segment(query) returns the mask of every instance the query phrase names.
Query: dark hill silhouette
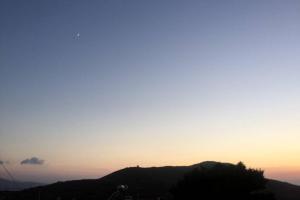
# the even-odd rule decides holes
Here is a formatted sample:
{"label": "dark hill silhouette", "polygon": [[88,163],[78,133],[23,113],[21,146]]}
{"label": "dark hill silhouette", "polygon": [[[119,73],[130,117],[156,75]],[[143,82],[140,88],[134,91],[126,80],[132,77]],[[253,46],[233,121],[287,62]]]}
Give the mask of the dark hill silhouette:
{"label": "dark hill silhouette", "polygon": [[22,190],[35,187],[42,185],[43,185],[42,183],[30,182],[12,181],[1,178],[0,179],[0,191],[13,191]]}
{"label": "dark hill silhouette", "polygon": [[[57,197],[61,197],[62,200],[76,198],[76,200],[92,200],[96,199],[101,200],[105,200],[116,190],[116,186],[122,184],[129,185],[128,194],[131,194],[135,197],[139,196],[142,199],[155,199],[159,196],[165,196],[178,181],[183,178],[186,173],[200,166],[210,168],[219,162],[208,161],[190,166],[177,166],[155,167],[146,168],[138,167],[131,167],[120,170],[98,179],[80,180],[61,182],[59,182],[45,186],[38,187],[18,192],[9,193],[7,200],[18,200],[16,199],[28,200],[37,199],[37,196],[41,196],[41,200],[57,199]],[[267,188],[274,193],[278,200],[300,200],[300,186],[293,185],[277,181],[271,180],[267,182]],[[232,165],[229,163],[220,163],[224,165]]]}
{"label": "dark hill silhouette", "polygon": [[275,194],[278,200],[300,200],[300,186],[295,185],[288,183],[275,180],[269,180],[267,184],[267,188]]}

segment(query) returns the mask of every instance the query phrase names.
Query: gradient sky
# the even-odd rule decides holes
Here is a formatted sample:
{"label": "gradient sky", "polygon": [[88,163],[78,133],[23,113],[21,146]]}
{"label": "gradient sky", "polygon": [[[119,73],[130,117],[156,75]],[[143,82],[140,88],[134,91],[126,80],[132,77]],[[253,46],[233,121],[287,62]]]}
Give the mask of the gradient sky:
{"label": "gradient sky", "polygon": [[[96,1],[72,0],[0,0],[0,158],[13,173],[17,179],[47,182],[80,178],[95,178],[120,168],[138,165],[143,166],[188,165],[207,160],[230,162],[244,161],[248,166],[266,169],[266,176],[300,184],[300,0],[279,1],[255,0],[244,1],[132,0],[100,0]],[[40,165],[20,165],[21,161],[35,156],[45,161]],[[0,171],[0,176],[5,176],[4,172]]]}

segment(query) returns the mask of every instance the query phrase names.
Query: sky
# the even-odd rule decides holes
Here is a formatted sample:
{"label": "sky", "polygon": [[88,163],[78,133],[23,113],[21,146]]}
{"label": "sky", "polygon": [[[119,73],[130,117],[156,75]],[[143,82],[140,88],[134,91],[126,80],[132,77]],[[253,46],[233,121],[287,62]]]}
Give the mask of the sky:
{"label": "sky", "polygon": [[[63,0],[1,0],[0,5],[0,159],[17,179],[44,182],[85,178],[97,178],[120,168],[138,165],[142,167],[172,165],[189,165],[209,160],[237,163],[242,160],[247,166],[265,169],[266,176],[300,184],[300,91],[300,0],[279,1],[275,0],[228,1],[158,0]],[[5,177],[5,173],[0,170],[0,177]]]}

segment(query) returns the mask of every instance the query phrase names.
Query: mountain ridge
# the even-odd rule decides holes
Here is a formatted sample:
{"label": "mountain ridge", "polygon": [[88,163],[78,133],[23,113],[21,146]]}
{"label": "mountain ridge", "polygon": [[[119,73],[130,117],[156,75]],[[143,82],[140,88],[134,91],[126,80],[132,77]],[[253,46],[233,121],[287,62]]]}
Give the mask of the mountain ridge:
{"label": "mountain ridge", "polygon": [[[188,166],[175,166],[153,167],[129,167],[121,169],[98,179],[88,179],[59,182],[48,185],[24,190],[13,194],[11,199],[23,199],[25,200],[34,198],[37,193],[42,193],[45,200],[52,199],[59,197],[63,197],[63,199],[70,199],[74,198],[79,199],[106,199],[116,190],[116,186],[122,184],[129,186],[127,193],[137,195],[142,198],[154,199],[165,195],[169,192],[170,188],[176,184],[178,180],[182,179],[185,174],[193,169],[200,167],[210,167],[217,164],[226,165],[231,163],[223,163],[212,161],[206,161],[200,163]],[[300,186],[295,185],[275,180],[269,179],[266,188],[274,193],[278,200],[300,200]]]}
{"label": "mountain ridge", "polygon": [[25,181],[11,181],[6,179],[0,178],[0,191],[14,191],[27,189],[35,187],[42,185],[45,185],[42,183],[33,182]]}

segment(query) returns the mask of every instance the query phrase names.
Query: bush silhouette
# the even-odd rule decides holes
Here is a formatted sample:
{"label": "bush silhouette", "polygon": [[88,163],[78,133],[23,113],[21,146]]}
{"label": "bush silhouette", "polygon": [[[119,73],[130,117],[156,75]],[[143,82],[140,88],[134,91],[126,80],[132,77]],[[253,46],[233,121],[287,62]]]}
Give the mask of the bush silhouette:
{"label": "bush silhouette", "polygon": [[207,200],[205,199],[214,200],[219,200],[223,199],[234,200],[271,200],[275,199],[272,194],[265,191],[265,185],[267,181],[264,177],[262,170],[251,169],[247,169],[245,165],[241,161],[237,165],[227,164],[216,164],[209,167],[205,167],[201,166],[186,174],[183,179],[178,182],[171,190],[172,195],[173,193],[174,200]]}

